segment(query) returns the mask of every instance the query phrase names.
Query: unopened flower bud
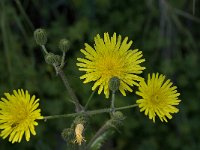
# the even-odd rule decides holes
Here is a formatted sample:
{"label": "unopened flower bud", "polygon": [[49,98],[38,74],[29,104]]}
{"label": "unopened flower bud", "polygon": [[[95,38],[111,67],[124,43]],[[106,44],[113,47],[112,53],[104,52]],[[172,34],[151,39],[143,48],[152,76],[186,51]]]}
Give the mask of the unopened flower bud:
{"label": "unopened flower bud", "polygon": [[49,53],[45,55],[45,59],[46,63],[50,64],[51,65],[56,64],[54,65],[59,65],[61,61],[61,57],[58,55],[56,55],[52,53]]}
{"label": "unopened flower bud", "polygon": [[61,39],[59,43],[59,47],[63,52],[67,52],[69,50],[70,46],[70,42],[66,39]]}
{"label": "unopened flower bud", "polygon": [[34,37],[37,44],[41,46],[46,44],[47,42],[47,35],[45,30],[43,29],[39,29],[41,28],[37,29],[34,31]]}
{"label": "unopened flower bud", "polygon": [[112,77],[109,81],[109,88],[112,92],[116,92],[119,88],[120,84],[120,79],[117,77]]}
{"label": "unopened flower bud", "polygon": [[117,112],[113,112],[113,113],[110,120],[109,120],[108,124],[109,126],[117,128],[118,126],[122,125],[123,121],[125,118],[125,117],[121,111],[115,111]]}
{"label": "unopened flower bud", "polygon": [[123,120],[125,118],[122,112],[120,111],[117,111],[113,112],[112,116],[113,114],[113,119],[118,120]]}
{"label": "unopened flower bud", "polygon": [[67,128],[63,130],[61,134],[63,139],[67,142],[73,141],[72,140],[74,137],[74,133],[73,129],[69,128]]}
{"label": "unopened flower bud", "polygon": [[77,116],[74,120],[74,122],[73,122],[75,125],[80,124],[84,124],[84,126],[87,126],[88,117],[86,116]]}

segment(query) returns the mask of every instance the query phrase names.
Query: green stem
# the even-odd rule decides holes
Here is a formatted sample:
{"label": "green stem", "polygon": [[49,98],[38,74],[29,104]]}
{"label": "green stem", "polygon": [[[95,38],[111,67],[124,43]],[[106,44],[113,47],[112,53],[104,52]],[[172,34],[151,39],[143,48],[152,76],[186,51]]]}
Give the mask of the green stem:
{"label": "green stem", "polygon": [[19,0],[15,0],[16,3],[18,8],[23,16],[24,16],[25,19],[29,25],[32,31],[34,31],[34,27],[32,23],[24,10],[23,6],[22,6],[20,1]]}
{"label": "green stem", "polygon": [[[44,120],[53,119],[62,118],[73,117],[83,114],[90,115],[94,115],[104,113],[109,113],[113,110],[110,108],[106,108],[104,109],[94,110],[82,112],[73,113],[69,114],[56,115],[50,116],[44,116]],[[123,110],[136,107],[138,106],[137,104],[133,104],[133,105],[126,106],[115,108],[116,112],[118,110]]]}
{"label": "green stem", "polygon": [[79,112],[83,110],[83,108],[79,101],[74,92],[70,86],[68,81],[62,69],[58,66],[55,66],[60,68],[57,68],[57,70],[59,72],[57,72],[61,78],[70,96],[74,103],[76,108],[76,112]]}
{"label": "green stem", "polygon": [[115,93],[116,92],[112,91],[112,94],[111,107],[113,113],[115,110],[115,104],[114,106],[115,100]]}
{"label": "green stem", "polygon": [[86,111],[87,109],[89,104],[96,90],[94,90],[87,101],[87,102],[84,108],[85,108]]}
{"label": "green stem", "polygon": [[87,146],[87,149],[90,149],[94,141],[101,135],[109,128],[107,124],[108,121],[106,121],[103,126],[99,129],[89,142]]}
{"label": "green stem", "polygon": [[62,58],[60,66],[60,68],[63,68],[65,63],[65,56],[66,54],[67,53],[63,52]]}
{"label": "green stem", "polygon": [[45,46],[46,45],[41,45],[42,49],[46,55],[47,53],[48,55],[48,52]]}
{"label": "green stem", "polygon": [[[74,92],[70,86],[68,81],[62,69],[65,57],[65,53],[63,53],[62,61],[60,66],[58,66],[58,65],[54,63],[53,65],[55,69],[57,75],[58,74],[60,76],[68,92],[70,97],[71,97],[72,100],[75,105],[76,109],[75,108],[76,112],[80,112],[80,111],[84,110],[82,106],[79,101]],[[41,45],[41,47],[46,55],[47,53],[48,55],[48,52],[45,46],[46,45]]]}

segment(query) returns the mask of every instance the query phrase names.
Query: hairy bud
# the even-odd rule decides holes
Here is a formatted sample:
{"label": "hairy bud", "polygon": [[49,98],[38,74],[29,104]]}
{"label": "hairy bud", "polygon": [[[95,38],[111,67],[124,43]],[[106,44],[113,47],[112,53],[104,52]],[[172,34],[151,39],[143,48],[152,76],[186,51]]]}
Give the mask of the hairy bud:
{"label": "hairy bud", "polygon": [[113,119],[118,120],[123,120],[124,118],[124,116],[122,112],[120,111],[115,111],[117,112],[113,112],[112,116],[113,114],[112,118],[113,116]]}
{"label": "hairy bud", "polygon": [[34,37],[37,44],[41,46],[46,44],[47,42],[47,35],[45,30],[43,29],[39,29],[41,28],[37,29],[34,31]]}
{"label": "hairy bud", "polygon": [[67,128],[63,130],[61,134],[63,139],[67,142],[73,141],[72,140],[74,137],[74,133],[73,129],[69,128]]}
{"label": "hairy bud", "polygon": [[70,46],[70,42],[66,39],[61,39],[59,43],[59,47],[63,52],[67,52],[69,50]]}
{"label": "hairy bud", "polygon": [[122,125],[123,121],[125,118],[125,117],[121,111],[115,111],[117,112],[113,112],[113,113],[110,120],[109,120],[108,124],[109,126],[117,128],[118,126]]}
{"label": "hairy bud", "polygon": [[58,55],[56,55],[52,53],[49,53],[45,55],[45,59],[46,63],[50,64],[51,65],[56,64],[54,65],[59,65],[61,61],[61,57]]}
{"label": "hairy bud", "polygon": [[109,81],[109,88],[112,92],[116,92],[119,88],[120,84],[120,79],[117,77],[112,77]]}

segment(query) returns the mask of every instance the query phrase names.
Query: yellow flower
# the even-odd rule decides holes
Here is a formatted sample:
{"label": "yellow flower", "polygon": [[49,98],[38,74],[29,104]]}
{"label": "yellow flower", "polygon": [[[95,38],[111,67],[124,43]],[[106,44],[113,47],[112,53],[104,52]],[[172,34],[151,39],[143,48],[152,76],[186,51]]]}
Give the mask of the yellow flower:
{"label": "yellow flower", "polygon": [[29,141],[30,137],[30,133],[31,133],[36,136],[35,127],[33,127],[39,124],[34,120],[39,119],[43,119],[43,117],[40,113],[40,109],[37,109],[39,105],[38,100],[39,102],[39,99],[35,99],[35,97],[33,94],[32,98],[28,92],[29,91],[26,91],[18,89],[18,91],[14,90],[13,89],[13,94],[5,93],[4,94],[6,98],[1,98],[0,105],[0,130],[2,130],[0,134],[0,136],[4,139],[9,136],[9,141],[13,143],[18,142],[20,142],[24,134],[27,141]]}
{"label": "yellow flower", "polygon": [[98,92],[99,95],[103,90],[107,99],[109,96],[109,81],[112,77],[116,77],[120,79],[120,85],[119,89],[122,94],[126,96],[125,90],[132,92],[131,86],[135,85],[138,86],[138,83],[135,81],[141,81],[142,78],[137,75],[142,73],[145,68],[139,65],[146,60],[140,58],[143,56],[141,51],[138,51],[138,49],[132,50],[130,48],[132,44],[132,41],[128,42],[128,36],[122,41],[121,34],[117,37],[115,32],[111,38],[110,38],[108,33],[104,33],[104,39],[98,34],[94,39],[95,43],[93,48],[86,43],[85,45],[85,49],[81,49],[81,51],[85,56],[85,58],[77,58],[78,61],[77,66],[79,66],[79,70],[86,73],[79,78],[81,79],[85,79],[83,83],[87,83],[95,80],[94,86],[93,84],[92,91],[99,87]]}
{"label": "yellow flower", "polygon": [[171,86],[173,85],[171,81],[168,79],[169,80],[165,81],[165,76],[161,74],[161,75],[153,73],[151,78],[150,74],[148,74],[148,79],[147,84],[144,80],[140,82],[139,91],[138,91],[135,93],[143,98],[138,100],[137,99],[136,104],[137,102],[140,109],[140,112],[144,111],[145,115],[148,115],[150,120],[152,118],[154,123],[155,121],[156,114],[159,117],[162,122],[163,122],[163,120],[167,122],[167,118],[171,119],[172,117],[172,115],[170,114],[176,113],[180,110],[175,107],[177,105],[178,105],[181,100],[178,99],[178,97],[180,94],[181,93],[177,93],[177,87],[175,86]]}
{"label": "yellow flower", "polygon": [[75,144],[75,142],[79,144],[80,146],[82,142],[85,141],[84,137],[82,136],[84,128],[83,124],[77,124],[75,128],[75,134],[76,138],[74,142]]}

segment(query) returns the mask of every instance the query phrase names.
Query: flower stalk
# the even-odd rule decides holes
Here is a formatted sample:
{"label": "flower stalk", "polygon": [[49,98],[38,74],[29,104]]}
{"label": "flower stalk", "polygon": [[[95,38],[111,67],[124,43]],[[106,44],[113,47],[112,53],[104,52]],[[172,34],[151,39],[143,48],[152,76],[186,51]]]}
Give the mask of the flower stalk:
{"label": "flower stalk", "polygon": [[[94,115],[104,113],[108,113],[112,112],[112,109],[110,108],[107,108],[103,109],[93,110],[82,112],[73,113],[67,114],[58,115],[48,116],[44,116],[44,119],[45,121],[51,119],[65,118],[69,117],[73,117],[83,114],[87,115],[91,116],[89,115]],[[121,107],[115,108],[115,111],[119,110],[123,110],[133,108],[139,106],[136,104],[132,104],[134,105],[130,105]]]}
{"label": "flower stalk", "polygon": [[58,74],[61,78],[72,100],[75,105],[75,111],[78,112],[83,111],[84,109],[82,105],[80,103],[74,92],[70,86],[66,76],[65,75],[62,69],[64,66],[65,57],[65,53],[69,48],[69,43],[68,41],[64,39],[60,41],[59,46],[59,47],[62,51],[63,52],[62,57],[61,59],[59,55],[52,54],[54,53],[49,53],[46,48],[45,45],[47,42],[47,35],[45,30],[43,29],[36,29],[34,32],[34,37],[37,44],[40,45],[45,54],[45,61],[49,64],[53,66],[55,68],[56,74]]}
{"label": "flower stalk", "polygon": [[45,54],[48,54],[48,50],[47,52],[45,45],[41,45],[41,47]]}
{"label": "flower stalk", "polygon": [[67,53],[63,52],[62,58],[60,66],[61,70],[64,66],[65,64],[65,58],[66,54]]}
{"label": "flower stalk", "polygon": [[76,112],[79,112],[84,110],[83,106],[81,105],[79,101],[74,92],[70,86],[68,80],[63,71],[60,67],[58,69],[58,66],[54,66],[57,68],[57,72],[58,74],[61,78],[69,94],[75,105],[75,108]]}
{"label": "flower stalk", "polygon": [[89,104],[96,90],[94,90],[88,99],[86,104],[84,108],[86,111],[87,109]]}
{"label": "flower stalk", "polygon": [[115,92],[113,90],[112,94],[111,107],[113,113],[115,110],[115,104],[114,106],[115,100]]}

